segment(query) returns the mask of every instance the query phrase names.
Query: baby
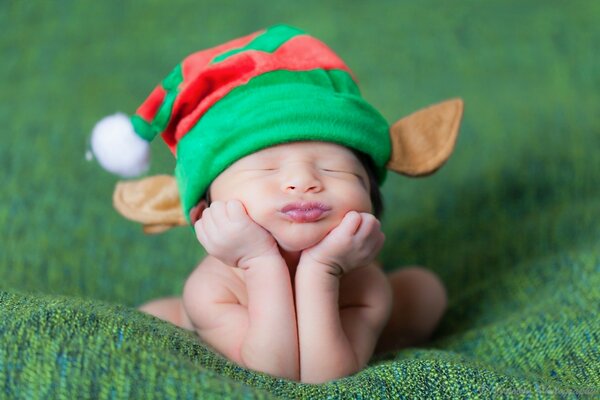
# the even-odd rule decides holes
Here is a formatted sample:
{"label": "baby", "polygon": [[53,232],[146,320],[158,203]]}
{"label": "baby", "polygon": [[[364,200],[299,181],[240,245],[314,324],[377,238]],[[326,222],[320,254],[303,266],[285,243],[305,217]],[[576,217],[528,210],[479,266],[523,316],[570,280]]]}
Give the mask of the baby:
{"label": "baby", "polygon": [[[293,27],[277,26],[189,56],[152,94],[132,119],[135,134],[149,141],[159,131],[177,156],[177,188],[163,177],[119,184],[115,193],[115,207],[129,218],[145,223],[149,230],[158,231],[170,225],[193,224],[196,236],[208,254],[186,280],[182,298],[159,299],[141,306],[141,310],[195,332],[214,349],[241,366],[292,380],[317,384],[353,374],[365,366],[375,351],[382,352],[421,343],[431,335],[446,307],[446,293],[438,277],[419,267],[399,269],[387,277],[375,260],[385,241],[378,218],[383,210],[379,188],[387,169],[413,176],[429,174],[439,168],[452,152],[462,112],[462,101],[452,100],[423,110],[401,120],[389,128],[381,116],[361,98],[346,65],[325,45]],[[116,130],[97,128],[91,138],[97,160],[108,169],[123,174],[123,167],[112,167],[94,142]]]}

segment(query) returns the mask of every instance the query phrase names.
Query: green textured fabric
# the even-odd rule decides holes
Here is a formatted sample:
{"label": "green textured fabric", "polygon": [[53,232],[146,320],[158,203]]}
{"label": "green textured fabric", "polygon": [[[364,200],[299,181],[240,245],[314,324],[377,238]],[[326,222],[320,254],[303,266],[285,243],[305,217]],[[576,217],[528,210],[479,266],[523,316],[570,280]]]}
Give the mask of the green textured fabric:
{"label": "green textured fabric", "polygon": [[212,181],[227,167],[244,156],[273,145],[302,140],[317,140],[334,142],[360,150],[371,156],[377,169],[379,183],[383,183],[386,175],[385,165],[389,159],[391,150],[388,124],[378,111],[364,101],[350,75],[345,71],[316,69],[308,71],[277,71],[266,73],[252,79],[246,84],[235,89],[209,109],[199,121],[179,142],[177,148],[177,164],[175,172],[185,215],[196,205]]}
{"label": "green textured fabric", "polygon": [[[201,2],[107,2],[0,2],[0,116],[4,129],[0,160],[0,398],[45,399],[194,398],[345,398],[349,399],[410,398],[598,398],[600,391],[600,323],[598,313],[600,296],[600,60],[598,56],[600,3],[591,1],[488,1],[360,2],[307,0],[286,6],[283,2]],[[83,158],[90,128],[103,115],[135,108],[148,92],[148,82],[157,82],[185,53],[283,21],[306,29],[335,49],[361,79],[362,95],[390,121],[426,105],[458,95],[465,99],[466,113],[457,148],[447,165],[430,179],[412,180],[390,173],[382,188],[387,208],[382,221],[387,240],[381,259],[387,268],[413,264],[424,264],[440,275],[448,290],[449,308],[435,337],[429,343],[380,358],[357,375],[322,385],[304,385],[276,379],[240,368],[222,359],[188,333],[136,311],[134,307],[152,298],[180,294],[183,282],[203,253],[188,229],[175,230],[161,236],[144,236],[138,226],[123,219],[110,207],[115,178]],[[153,145],[153,174],[174,169],[173,155],[159,142]]]}

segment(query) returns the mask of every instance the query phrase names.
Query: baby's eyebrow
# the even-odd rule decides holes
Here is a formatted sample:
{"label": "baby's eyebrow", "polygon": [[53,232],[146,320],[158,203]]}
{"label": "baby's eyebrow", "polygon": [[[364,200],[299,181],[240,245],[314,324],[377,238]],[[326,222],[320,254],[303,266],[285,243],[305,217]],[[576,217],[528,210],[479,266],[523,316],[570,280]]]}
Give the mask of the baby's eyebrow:
{"label": "baby's eyebrow", "polygon": [[242,165],[247,168],[250,167],[259,167],[272,166],[270,167],[277,165],[277,161],[270,159],[257,159],[259,160],[255,160],[249,161],[246,163]]}
{"label": "baby's eyebrow", "polygon": [[321,165],[333,167],[347,168],[360,169],[361,164],[358,160],[346,159],[337,158],[333,157],[334,158],[325,158],[321,161]]}

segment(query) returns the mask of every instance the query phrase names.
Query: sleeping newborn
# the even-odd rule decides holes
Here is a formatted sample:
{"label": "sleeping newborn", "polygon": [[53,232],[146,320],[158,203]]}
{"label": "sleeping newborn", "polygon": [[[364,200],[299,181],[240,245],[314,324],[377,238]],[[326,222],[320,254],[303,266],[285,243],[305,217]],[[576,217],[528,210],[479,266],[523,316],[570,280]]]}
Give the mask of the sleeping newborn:
{"label": "sleeping newborn", "polygon": [[209,254],[186,280],[182,299],[162,299],[143,305],[142,310],[197,332],[201,339],[238,364],[277,376],[304,382],[319,383],[353,374],[364,367],[372,355],[385,324],[391,323],[382,343],[382,350],[418,343],[429,338],[446,305],[444,288],[436,277],[423,269],[413,268],[399,271],[389,279],[374,261],[384,242],[379,220],[374,216],[370,193],[373,179],[353,151],[337,144],[322,142],[297,142],[267,148],[240,159],[217,177],[210,186],[210,207],[205,200],[193,212],[201,217],[194,225],[197,238]]}
{"label": "sleeping newborn", "polygon": [[383,352],[421,343],[430,336],[444,312],[447,300],[443,285],[435,275],[420,267],[401,268],[387,276],[375,260],[385,241],[379,220],[383,207],[380,189],[389,170],[413,177],[432,174],[448,159],[454,148],[464,105],[460,99],[449,100],[407,115],[390,126],[382,115],[362,98],[353,73],[337,55],[321,41],[292,26],[278,25],[187,56],[153,91],[130,119],[120,115],[105,118],[94,127],[91,143],[95,158],[108,170],[129,178],[148,168],[149,142],[160,134],[176,158],[175,178],[153,177],[117,185],[113,204],[122,214],[145,225],[145,231],[154,233],[179,225],[193,225],[195,235],[208,254],[187,279],[182,297],[153,300],[139,309],[197,333],[201,340],[243,367],[302,382],[321,383],[361,371],[375,351]]}

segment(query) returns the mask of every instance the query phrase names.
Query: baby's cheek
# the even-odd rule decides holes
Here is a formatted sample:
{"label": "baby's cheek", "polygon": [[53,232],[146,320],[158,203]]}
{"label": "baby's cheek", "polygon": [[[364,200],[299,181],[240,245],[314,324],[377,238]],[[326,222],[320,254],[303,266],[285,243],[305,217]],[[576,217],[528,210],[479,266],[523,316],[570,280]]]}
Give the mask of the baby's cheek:
{"label": "baby's cheek", "polygon": [[345,182],[340,185],[329,193],[329,200],[337,207],[340,212],[346,213],[352,210],[359,212],[370,212],[372,207],[370,192],[368,188],[357,182]]}
{"label": "baby's cheek", "polygon": [[276,216],[272,214],[267,213],[257,208],[254,208],[250,205],[245,206],[248,215],[252,221],[273,235],[274,234],[273,230],[274,230],[276,220]]}
{"label": "baby's cheek", "polygon": [[347,208],[349,209],[343,208],[345,209],[340,209],[334,214],[329,217],[326,221],[328,224],[327,230],[328,232],[332,230],[339,225],[347,213],[348,212],[352,210],[353,209]]}

